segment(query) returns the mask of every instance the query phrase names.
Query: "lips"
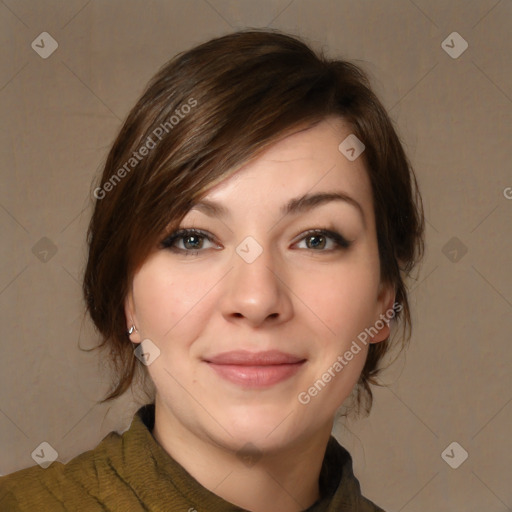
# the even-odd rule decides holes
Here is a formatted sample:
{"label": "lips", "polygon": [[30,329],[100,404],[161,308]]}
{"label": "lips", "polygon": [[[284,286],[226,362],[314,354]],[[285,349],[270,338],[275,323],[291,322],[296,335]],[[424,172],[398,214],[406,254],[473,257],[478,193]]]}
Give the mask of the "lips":
{"label": "lips", "polygon": [[262,388],[269,387],[294,376],[302,367],[306,359],[293,355],[274,350],[254,353],[241,350],[243,351],[233,351],[220,354],[210,357],[204,360],[215,372],[220,377],[243,388]]}
{"label": "lips", "polygon": [[295,364],[303,361],[306,359],[294,355],[275,350],[259,352],[255,353],[242,350],[226,352],[205,359],[206,361],[214,364],[223,365],[254,366],[263,366],[289,364]]}

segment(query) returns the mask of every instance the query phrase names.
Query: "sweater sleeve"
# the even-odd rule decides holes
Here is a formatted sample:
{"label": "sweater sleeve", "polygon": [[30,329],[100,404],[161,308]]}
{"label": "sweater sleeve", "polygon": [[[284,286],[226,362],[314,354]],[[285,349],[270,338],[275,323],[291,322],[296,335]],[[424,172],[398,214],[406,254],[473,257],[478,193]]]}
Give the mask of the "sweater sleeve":
{"label": "sweater sleeve", "polygon": [[47,478],[41,478],[43,469],[36,467],[32,467],[1,477],[0,480],[0,510],[11,512],[28,512],[35,511],[48,512],[52,511],[59,512],[65,512],[66,509],[61,499],[51,490],[51,486],[48,486]]}
{"label": "sweater sleeve", "polygon": [[[137,511],[142,509],[132,492],[126,492],[126,484],[118,475],[102,443],[96,449],[85,452],[74,458],[66,464],[56,461],[45,469],[35,466],[20,470],[0,478],[0,512],[79,512],[121,511],[128,500],[129,506],[124,510]],[[110,442],[115,441],[118,436],[110,434]]]}

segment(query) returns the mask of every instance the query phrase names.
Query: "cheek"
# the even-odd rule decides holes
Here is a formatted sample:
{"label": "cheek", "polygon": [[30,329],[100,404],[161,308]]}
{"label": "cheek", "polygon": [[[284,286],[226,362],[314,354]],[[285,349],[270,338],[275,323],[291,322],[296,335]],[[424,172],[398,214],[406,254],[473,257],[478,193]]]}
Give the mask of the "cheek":
{"label": "cheek", "polygon": [[165,340],[178,329],[191,324],[183,321],[193,310],[204,294],[203,288],[197,285],[197,280],[193,286],[185,277],[171,271],[164,265],[148,265],[135,276],[133,283],[133,289],[136,315],[141,331],[145,337],[156,340]]}
{"label": "cheek", "polygon": [[317,333],[315,346],[311,351],[311,369],[303,381],[298,399],[301,404],[313,404],[308,414],[319,417],[336,410],[349,395],[359,378],[365,363],[369,346],[358,338],[375,320],[378,284],[378,274],[372,265],[364,264],[359,265],[352,263],[340,266],[336,271],[327,273],[316,273],[313,279],[301,278],[301,297],[308,297],[304,302],[315,316],[307,315],[315,325],[308,325],[309,329]]}
{"label": "cheek", "polygon": [[297,294],[304,302],[317,316],[321,321],[322,331],[329,335],[326,339],[340,339],[345,340],[353,338],[373,322],[377,304],[378,284],[378,272],[373,265],[359,263],[355,264],[348,263],[335,270],[330,269],[329,272],[321,273],[317,272],[314,278],[304,276],[300,276],[300,284],[296,288],[301,290]]}

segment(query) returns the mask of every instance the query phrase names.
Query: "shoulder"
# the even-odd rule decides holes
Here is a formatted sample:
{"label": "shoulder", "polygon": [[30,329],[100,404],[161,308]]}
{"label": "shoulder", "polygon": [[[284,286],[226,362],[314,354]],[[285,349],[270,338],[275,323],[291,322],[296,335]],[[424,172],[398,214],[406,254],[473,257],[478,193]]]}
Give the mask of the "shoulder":
{"label": "shoulder", "polygon": [[11,512],[45,511],[58,512],[68,510],[98,510],[98,502],[97,497],[103,493],[102,487],[108,486],[112,479],[112,474],[115,466],[112,461],[120,451],[122,440],[121,436],[115,432],[110,432],[95,449],[84,452],[65,464],[57,461],[45,469],[39,466],[35,466],[20,470],[0,478],[0,510],[7,510]]}

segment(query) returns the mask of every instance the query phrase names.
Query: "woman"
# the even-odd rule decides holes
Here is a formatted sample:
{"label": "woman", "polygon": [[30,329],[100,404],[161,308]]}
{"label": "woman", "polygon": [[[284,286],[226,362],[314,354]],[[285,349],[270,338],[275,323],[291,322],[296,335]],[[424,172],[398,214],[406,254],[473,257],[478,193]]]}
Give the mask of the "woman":
{"label": "woman", "polygon": [[124,124],[108,156],[100,184],[94,189],[95,207],[88,234],[89,252],[83,287],[88,311],[115,363],[116,380],[106,401],[122,395],[138,375],[149,375],[155,399],[137,412],[128,432],[109,434],[98,446],[67,463],[24,469],[0,480],[2,510],[255,511],[382,511],[362,495],[347,451],[330,435],[337,410],[352,399],[355,412],[371,410],[371,391],[383,356],[390,350],[390,331],[400,324],[399,346],[410,336],[410,317],[404,280],[422,256],[423,214],[415,177],[386,112],[369,87],[365,74],[351,63],[323,58],[294,37],[270,31],[242,31],[209,41],[171,60],[152,80]]}

